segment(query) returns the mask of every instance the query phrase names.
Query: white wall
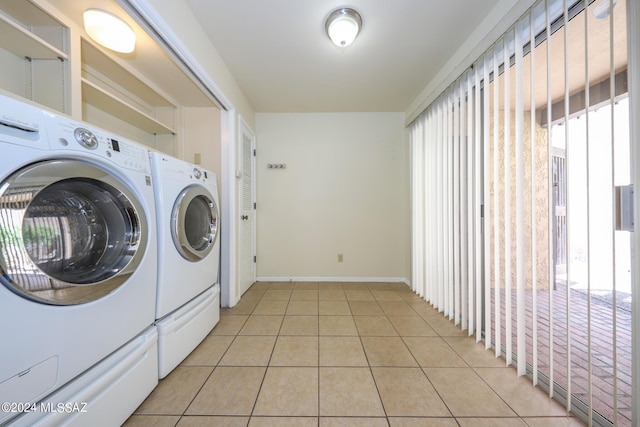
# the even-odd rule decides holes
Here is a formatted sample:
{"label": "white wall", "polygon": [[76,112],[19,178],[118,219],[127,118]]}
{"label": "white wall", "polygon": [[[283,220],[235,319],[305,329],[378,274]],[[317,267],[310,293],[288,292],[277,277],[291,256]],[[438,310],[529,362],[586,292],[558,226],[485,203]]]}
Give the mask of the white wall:
{"label": "white wall", "polygon": [[220,187],[220,179],[222,171],[221,164],[221,125],[220,110],[213,108],[184,108],[183,115],[185,134],[184,153],[180,156],[190,163],[196,163],[196,154],[200,154],[200,163],[202,167],[214,172],[217,176],[218,187]]}
{"label": "white wall", "polygon": [[[310,279],[319,278],[397,280],[405,280],[409,272],[407,220],[408,202],[408,177],[403,113],[283,113],[275,114],[257,113],[256,119],[257,159],[257,278]],[[267,163],[285,163],[287,169],[267,169]],[[344,253],[344,263],[337,262],[337,253]]]}

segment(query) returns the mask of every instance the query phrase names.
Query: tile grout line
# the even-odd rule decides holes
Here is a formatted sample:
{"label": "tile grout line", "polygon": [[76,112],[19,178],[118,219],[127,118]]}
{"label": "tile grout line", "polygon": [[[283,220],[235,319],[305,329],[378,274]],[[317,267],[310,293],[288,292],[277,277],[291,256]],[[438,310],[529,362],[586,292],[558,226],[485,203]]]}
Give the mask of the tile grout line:
{"label": "tile grout line", "polygon": [[[354,324],[356,324],[356,329],[358,333],[358,337],[364,354],[367,362],[367,367],[375,386],[378,397],[384,413],[387,424],[390,425],[389,417],[377,382],[374,375],[370,360],[363,342],[362,337],[356,323],[354,318]],[[351,309],[351,305],[349,304],[352,314],[352,318],[354,317],[353,312]],[[374,300],[376,303],[378,302]]]}
{"label": "tile grout line", "polygon": [[[220,362],[238,336],[239,332],[246,323],[250,316],[250,314],[244,322],[242,326],[238,329],[238,333],[235,334],[233,340],[229,344],[227,348],[216,363],[211,372],[207,376],[198,390],[193,397],[186,406],[184,410],[180,415],[176,424],[177,425],[183,417],[185,417],[188,410],[211,377],[218,367]],[[209,337],[213,331],[213,329],[205,338]]]}
{"label": "tile grout line", "polygon": [[317,411],[318,417],[317,422],[317,426],[320,427],[321,405],[320,399],[321,397],[321,389],[320,360],[321,349],[320,338],[320,293],[318,288],[317,315],[317,341],[318,345],[317,360],[317,384]]}
{"label": "tile grout line", "polygon": [[[284,322],[284,314],[283,319],[278,330],[278,333],[274,342],[269,359],[266,366],[260,385],[256,394],[255,400],[252,407],[251,412],[249,415],[248,425],[250,422],[252,417],[254,417],[255,408],[256,408],[260,394],[263,388],[267,373],[268,373],[271,361],[275,348],[277,344],[280,331]],[[263,299],[266,294],[266,291],[260,299],[259,302],[263,301]],[[285,307],[285,314],[289,303],[290,297],[287,301],[287,307]]]}

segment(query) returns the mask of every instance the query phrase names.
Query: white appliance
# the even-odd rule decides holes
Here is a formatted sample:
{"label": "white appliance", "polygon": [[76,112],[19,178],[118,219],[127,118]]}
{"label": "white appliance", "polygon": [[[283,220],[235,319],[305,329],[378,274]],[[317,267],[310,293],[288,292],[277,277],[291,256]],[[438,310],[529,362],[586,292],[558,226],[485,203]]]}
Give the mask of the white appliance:
{"label": "white appliance", "polygon": [[[3,326],[2,347],[0,354],[0,401],[19,404],[39,402],[79,376],[141,334],[155,322],[155,308],[157,261],[154,196],[148,152],[144,147],[65,117],[4,96],[0,96],[0,306],[0,322]],[[138,387],[148,394],[157,383],[157,378],[146,375]],[[19,415],[19,407],[0,412],[0,424]],[[103,414],[109,420],[109,411]]]}
{"label": "white appliance", "polygon": [[[157,383],[157,330],[154,325],[149,328],[88,371],[33,406],[29,412],[10,422],[10,427],[110,427],[122,425],[149,394]],[[150,384],[150,377],[156,382]]]}
{"label": "white appliance", "polygon": [[199,344],[218,321],[220,309],[218,275],[220,249],[218,236],[219,226],[218,191],[215,174],[205,169],[161,153],[150,153],[156,200],[158,243],[158,283],[156,313],[158,331],[159,363],[159,378],[163,378]]}

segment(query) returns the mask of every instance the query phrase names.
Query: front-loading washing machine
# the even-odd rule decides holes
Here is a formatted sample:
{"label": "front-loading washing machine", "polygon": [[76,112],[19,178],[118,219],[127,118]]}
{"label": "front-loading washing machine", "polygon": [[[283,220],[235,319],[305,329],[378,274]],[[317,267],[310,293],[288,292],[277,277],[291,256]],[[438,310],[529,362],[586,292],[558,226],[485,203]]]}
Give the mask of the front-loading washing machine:
{"label": "front-loading washing machine", "polygon": [[[93,367],[108,360],[112,354],[143,335],[155,350],[156,343],[154,332],[157,262],[154,197],[148,151],[142,146],[24,102],[0,95],[0,299],[0,322],[3,326],[2,349],[0,353],[0,401],[14,405],[0,408],[0,425],[9,420],[29,425],[36,411],[25,410],[27,404],[37,404],[90,372]],[[158,382],[146,374],[126,398],[129,402],[142,401]],[[129,414],[121,414],[115,406],[111,415],[106,411],[104,422],[115,424]],[[157,370],[157,359],[147,357],[146,372],[152,364]]]}
{"label": "front-loading washing machine", "polygon": [[156,313],[158,331],[159,365],[159,378],[163,378],[194,349],[219,321],[220,295],[218,279],[219,257],[220,252],[218,190],[215,174],[201,167],[158,152],[151,152],[150,156],[155,186],[158,240],[158,283]]}

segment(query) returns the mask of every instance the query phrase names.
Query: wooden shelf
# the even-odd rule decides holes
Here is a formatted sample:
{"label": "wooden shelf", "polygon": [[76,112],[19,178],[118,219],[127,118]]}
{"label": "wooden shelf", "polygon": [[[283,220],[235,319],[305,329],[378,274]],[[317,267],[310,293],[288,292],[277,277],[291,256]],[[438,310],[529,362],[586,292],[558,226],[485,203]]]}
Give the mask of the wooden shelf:
{"label": "wooden shelf", "polygon": [[122,120],[132,124],[147,132],[154,134],[176,134],[175,130],[169,127],[131,105],[116,97],[110,93],[91,82],[83,78],[82,81],[82,95],[83,101],[100,109]]}
{"label": "wooden shelf", "polygon": [[83,37],[81,41],[82,70],[92,75],[99,80],[103,80],[108,86],[117,86],[125,92],[130,94],[134,97],[151,106],[172,107],[175,105],[161,94],[157,88],[150,87],[146,81],[133,70],[114,58],[110,57],[106,52]]}
{"label": "wooden shelf", "polygon": [[27,57],[31,59],[62,59],[66,60],[68,58],[67,54],[56,48],[37,36],[12,21],[4,15],[0,14],[0,39],[12,42],[3,44],[2,48],[13,53],[19,57]]}

